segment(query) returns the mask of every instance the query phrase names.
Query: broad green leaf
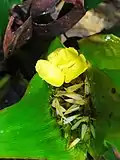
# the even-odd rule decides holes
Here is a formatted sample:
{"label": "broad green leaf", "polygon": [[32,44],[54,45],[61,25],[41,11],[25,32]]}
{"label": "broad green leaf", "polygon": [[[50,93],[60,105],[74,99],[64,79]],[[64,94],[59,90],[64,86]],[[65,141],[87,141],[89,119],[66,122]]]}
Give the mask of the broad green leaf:
{"label": "broad green leaf", "polygon": [[97,155],[95,144],[92,138],[90,145],[88,149],[88,152],[94,159],[95,160],[98,158],[98,153]]}
{"label": "broad green leaf", "polygon": [[[87,72],[89,72],[88,74],[90,79],[91,87],[92,85],[93,101],[95,106],[96,106],[97,113],[98,117],[97,115],[95,130],[96,128],[96,137],[95,141],[96,145],[96,149],[98,150],[98,153],[102,153],[103,148],[103,144],[104,140],[107,140],[107,142],[114,146],[119,150],[120,150],[120,140],[119,142],[120,136],[120,130],[119,126],[120,116],[120,95],[117,91],[117,88],[115,88],[114,84],[110,78],[102,71],[101,71],[98,69],[93,67]],[[115,93],[113,93],[113,88],[115,89]]]}
{"label": "broad green leaf", "polygon": [[13,4],[17,4],[21,2],[21,0],[0,0],[0,35],[3,34],[4,31],[7,25],[8,20],[9,16],[8,18],[9,14],[9,10],[12,6]]}
{"label": "broad green leaf", "polygon": [[120,27],[117,25],[113,26],[112,28],[105,30],[102,31],[102,34],[114,34],[114,35],[119,37],[120,35]]}
{"label": "broad green leaf", "polygon": [[74,147],[71,151],[71,154],[73,158],[72,160],[86,160],[87,154],[87,153],[83,148],[82,146],[77,148],[74,149]]}
{"label": "broad green leaf", "polygon": [[51,43],[48,49],[48,55],[54,51],[59,48],[64,48],[65,47],[62,42],[61,42],[59,37],[56,37]]}
{"label": "broad green leaf", "polygon": [[120,94],[120,70],[115,69],[117,70],[112,70],[106,69],[102,71],[104,72],[104,73],[109,76],[109,77],[113,82],[117,88],[117,89]]}
{"label": "broad green leaf", "polygon": [[0,102],[1,100],[7,93],[10,87],[11,77],[11,76],[7,74],[5,75],[3,76],[5,77],[0,78]]}
{"label": "broad green leaf", "polygon": [[120,129],[119,125],[120,119],[120,70],[120,51],[119,53],[120,47],[120,39],[117,37],[113,35],[96,35],[79,41],[80,52],[82,52],[85,56],[87,60],[91,63],[91,67],[88,71],[88,74],[92,92],[93,103],[96,108],[97,114],[96,124],[95,126],[96,132],[95,147],[98,153],[99,154],[103,153],[104,149],[104,141],[106,141],[110,144],[112,145],[120,151]]}
{"label": "broad green leaf", "polygon": [[117,160],[117,159],[114,154],[113,151],[112,147],[109,147],[108,149],[103,156],[105,159],[106,160]]}
{"label": "broad green leaf", "polygon": [[119,53],[120,47],[120,38],[117,37],[113,35],[95,35],[88,38],[85,38],[79,41],[80,52],[84,53],[85,56],[92,64],[100,69],[114,69],[112,70],[116,69],[120,69],[120,64],[119,66],[120,58],[120,51]]}
{"label": "broad green leaf", "polygon": [[87,9],[88,10],[92,8],[94,8],[101,2],[103,2],[103,0],[84,0],[86,10]]}
{"label": "broad green leaf", "polygon": [[36,74],[31,81],[29,87],[26,92],[26,93],[22,100],[18,103],[3,110],[1,110],[0,115],[0,158],[7,158],[5,157],[14,158],[46,158],[52,160],[58,160],[58,156],[60,160],[67,160],[70,158],[69,155],[65,149],[65,144],[61,137],[58,129],[54,120],[51,118],[50,113],[49,98],[50,94],[48,85]]}
{"label": "broad green leaf", "polygon": [[120,51],[119,53],[120,47],[120,38],[117,37],[111,34],[109,35],[95,35],[88,38],[85,38],[79,41],[80,52],[84,53],[85,56],[87,60],[89,60],[92,65],[98,68],[103,70],[113,81],[116,86],[117,86],[118,90],[120,90],[120,85],[119,81],[120,75]]}

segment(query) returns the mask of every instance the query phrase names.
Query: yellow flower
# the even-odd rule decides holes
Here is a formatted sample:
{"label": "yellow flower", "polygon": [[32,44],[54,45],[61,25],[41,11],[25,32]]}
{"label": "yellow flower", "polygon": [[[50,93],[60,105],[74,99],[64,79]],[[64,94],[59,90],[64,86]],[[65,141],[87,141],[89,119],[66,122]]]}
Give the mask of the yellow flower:
{"label": "yellow flower", "polygon": [[42,78],[47,82],[52,85],[57,87],[61,86],[64,82],[67,83],[68,83],[79,76],[81,74],[86,71],[86,70],[88,67],[88,63],[87,63],[85,58],[83,54],[78,54],[77,50],[71,47],[67,48],[60,48],[51,53],[48,57],[48,60],[39,60],[36,65],[36,70],[41,78]]}
{"label": "yellow flower", "polygon": [[36,66],[36,70],[38,73],[40,77],[50,84],[57,87],[61,86],[64,82],[64,75],[59,68],[49,62],[50,61],[44,60],[38,60]]}

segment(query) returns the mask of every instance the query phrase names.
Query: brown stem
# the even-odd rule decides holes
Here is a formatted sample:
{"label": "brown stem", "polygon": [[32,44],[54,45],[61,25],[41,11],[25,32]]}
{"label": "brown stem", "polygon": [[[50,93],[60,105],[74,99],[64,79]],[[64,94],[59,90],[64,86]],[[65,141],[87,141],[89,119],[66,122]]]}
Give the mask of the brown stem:
{"label": "brown stem", "polygon": [[84,16],[85,12],[85,11],[82,5],[78,6],[74,6],[72,10],[62,17],[57,20],[54,20],[53,22],[46,24],[40,24],[34,23],[33,26],[34,32],[37,34],[35,35],[41,36],[45,36],[50,37],[59,36],[59,35],[64,33],[70,29]]}

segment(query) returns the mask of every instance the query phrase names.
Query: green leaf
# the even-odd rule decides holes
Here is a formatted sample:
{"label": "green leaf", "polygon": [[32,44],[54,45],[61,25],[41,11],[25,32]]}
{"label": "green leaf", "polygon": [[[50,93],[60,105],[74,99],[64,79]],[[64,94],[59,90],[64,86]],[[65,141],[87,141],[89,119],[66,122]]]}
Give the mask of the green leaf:
{"label": "green leaf", "polygon": [[95,35],[88,38],[85,38],[79,41],[78,44],[79,42],[80,51],[84,53],[85,56],[92,64],[100,69],[120,69],[120,64],[119,66],[120,58],[120,51],[119,53],[120,47],[120,38],[117,37],[111,34],[112,35]]}
{"label": "green leaf", "polygon": [[109,147],[107,151],[105,152],[104,156],[105,160],[117,160],[117,159],[114,154],[113,151],[112,147]]}
{"label": "green leaf", "polygon": [[94,8],[101,2],[103,2],[103,0],[90,0],[92,1],[88,0],[86,0],[84,1],[85,5],[85,8],[88,10],[92,8]]}
{"label": "green leaf", "polygon": [[112,80],[115,85],[115,88],[116,86],[118,91],[120,94],[120,70],[110,70],[106,69],[102,71],[107,75],[108,75],[108,77]]}
{"label": "green leaf", "polygon": [[111,34],[109,35],[95,35],[88,38],[85,38],[79,41],[80,52],[84,53],[85,56],[88,61],[94,66],[100,69],[101,69],[112,79],[114,83],[120,91],[120,85],[119,81],[120,75],[119,69],[120,71],[120,51],[119,53],[120,47],[120,38],[117,37]]}
{"label": "green leaf", "polygon": [[54,120],[51,118],[50,113],[49,98],[50,94],[48,85],[36,74],[31,81],[28,90],[27,90],[25,95],[22,100],[18,103],[5,109],[0,112],[0,158],[46,158],[52,160],[57,160],[59,156],[59,160],[67,160],[70,158],[69,155],[65,149],[65,143],[62,139],[60,135],[59,131]]}
{"label": "green leaf", "polygon": [[81,147],[76,148],[71,151],[71,154],[73,158],[72,160],[86,160],[87,156],[87,152],[83,150],[83,149],[82,145]]}
{"label": "green leaf", "polygon": [[61,42],[59,37],[56,37],[51,43],[48,49],[48,55],[54,51],[58,48],[64,48],[65,47],[62,42]]}
{"label": "green leaf", "polygon": [[120,51],[119,53],[120,47],[120,40],[119,38],[114,36],[115,35],[96,35],[88,38],[86,38],[80,41],[79,42],[80,51],[84,54],[87,60],[91,63],[91,67],[88,71],[88,74],[92,92],[92,100],[95,107],[96,107],[97,115],[95,127],[96,131],[95,147],[97,151],[98,154],[102,154],[104,151],[104,141],[106,141],[120,151],[120,129],[119,125],[120,119],[120,82]]}
{"label": "green leaf", "polygon": [[120,27],[117,25],[113,26],[112,28],[108,29],[104,29],[102,32],[102,34],[114,34],[114,35],[119,37],[120,35]]}
{"label": "green leaf", "polygon": [[[117,88],[115,88],[114,84],[110,78],[102,71],[101,71],[98,69],[93,67],[87,72],[89,72],[88,74],[90,79],[91,87],[92,85],[93,100],[94,104],[96,107],[97,112],[96,127],[95,125],[96,131],[96,137],[95,141],[96,145],[96,148],[99,154],[101,154],[102,153],[104,149],[103,144],[104,140],[105,140],[109,141],[107,142],[113,145],[119,150],[120,150],[120,140],[119,142],[120,134],[119,122],[120,120],[120,94],[117,92]],[[113,91],[113,87],[116,91],[114,94]],[[116,136],[117,135],[119,136]]]}
{"label": "green leaf", "polygon": [[5,76],[0,79],[0,101],[1,101],[3,97],[7,94],[10,87],[11,80],[11,76],[7,74],[5,75],[3,75]]}
{"label": "green leaf", "polygon": [[8,20],[9,16],[8,18],[9,15],[9,12],[8,12],[10,8],[11,8],[13,4],[17,4],[21,2],[21,0],[1,0],[0,3],[0,35],[3,34],[4,31],[7,25]]}

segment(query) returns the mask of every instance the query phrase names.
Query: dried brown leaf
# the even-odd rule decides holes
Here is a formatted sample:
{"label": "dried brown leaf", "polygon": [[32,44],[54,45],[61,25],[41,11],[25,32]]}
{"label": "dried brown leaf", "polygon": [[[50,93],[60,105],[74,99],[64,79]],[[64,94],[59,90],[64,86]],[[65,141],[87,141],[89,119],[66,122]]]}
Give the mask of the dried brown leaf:
{"label": "dried brown leaf", "polygon": [[64,120],[64,124],[67,124],[71,122],[76,119],[79,115],[73,115],[75,116],[71,116],[65,119]]}
{"label": "dried brown leaf", "polygon": [[79,83],[81,84],[76,84],[71,86],[67,88],[64,89],[69,93],[70,92],[78,91],[77,90],[82,87],[84,83]]}
{"label": "dried brown leaf", "polygon": [[83,99],[79,100],[71,99],[65,99],[65,101],[69,103],[81,105],[85,105],[86,103],[87,102]]}
{"label": "dried brown leaf", "polygon": [[70,144],[69,149],[70,149],[74,147],[80,142],[80,138],[77,138]]}
{"label": "dried brown leaf", "polygon": [[66,111],[64,114],[64,115],[69,114],[75,111],[79,110],[79,105],[74,104],[67,110]]}

